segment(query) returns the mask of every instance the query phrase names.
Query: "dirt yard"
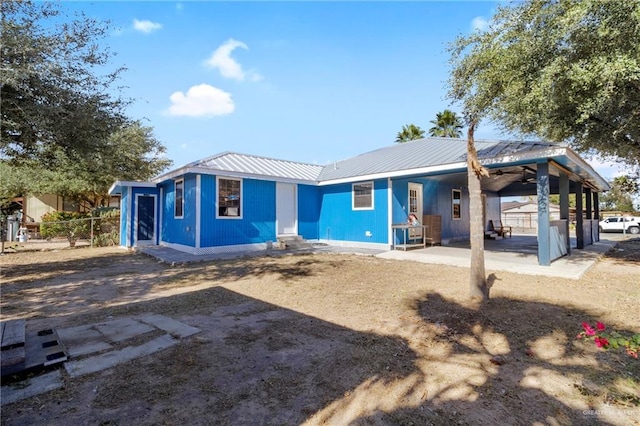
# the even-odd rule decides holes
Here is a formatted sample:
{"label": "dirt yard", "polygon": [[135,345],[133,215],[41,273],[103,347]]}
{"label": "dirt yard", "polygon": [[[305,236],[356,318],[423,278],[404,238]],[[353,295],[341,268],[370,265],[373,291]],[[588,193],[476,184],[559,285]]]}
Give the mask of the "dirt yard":
{"label": "dirt yard", "polygon": [[625,334],[640,333],[640,238],[623,242],[578,281],[496,272],[489,304],[480,311],[468,302],[468,269],[345,255],[314,254],[239,259],[174,267],[165,266],[144,255],[113,248],[81,249],[16,253],[0,256],[1,319],[26,318],[28,329],[75,326],[146,313],[161,314],[199,328],[203,331],[164,351],[81,378],[65,378],[65,388],[2,407],[1,418],[3,425],[116,425],[187,424],[422,425],[491,424],[544,425],[595,424],[638,425],[640,417],[640,361],[615,351],[606,352],[575,338],[584,322],[600,321]]}

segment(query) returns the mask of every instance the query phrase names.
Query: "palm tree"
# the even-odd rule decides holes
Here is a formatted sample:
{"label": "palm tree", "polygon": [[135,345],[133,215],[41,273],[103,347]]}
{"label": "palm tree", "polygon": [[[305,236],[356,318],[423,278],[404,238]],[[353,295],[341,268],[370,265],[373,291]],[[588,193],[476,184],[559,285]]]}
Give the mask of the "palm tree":
{"label": "palm tree", "polygon": [[402,131],[398,132],[396,138],[395,143],[402,143],[410,141],[424,138],[424,131],[420,127],[413,124],[409,124],[402,127]]}
{"label": "palm tree", "polygon": [[461,129],[463,128],[462,122],[455,112],[445,109],[444,111],[436,114],[436,119],[429,122],[435,125],[429,131],[430,136],[439,137],[446,137],[457,138],[461,137],[462,133]]}

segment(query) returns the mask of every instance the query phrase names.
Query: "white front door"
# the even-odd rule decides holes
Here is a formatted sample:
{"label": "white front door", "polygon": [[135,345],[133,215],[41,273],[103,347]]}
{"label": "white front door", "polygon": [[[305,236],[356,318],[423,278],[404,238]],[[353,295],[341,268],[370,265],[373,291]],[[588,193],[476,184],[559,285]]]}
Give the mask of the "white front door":
{"label": "white front door", "polygon": [[[412,213],[415,214],[420,224],[422,224],[423,220],[423,185],[418,183],[408,183],[408,189],[409,195],[408,204],[409,208],[407,214],[408,215]],[[410,236],[413,238],[417,238],[422,237],[422,229],[410,229]]]}
{"label": "white front door", "polygon": [[420,222],[422,222],[423,210],[423,185],[418,183],[409,183],[408,185],[409,194],[409,198],[408,202],[409,208],[407,215],[414,213]]}
{"label": "white front door", "polygon": [[297,185],[277,182],[276,185],[276,219],[277,233],[278,235],[297,234],[296,194],[296,186]]}

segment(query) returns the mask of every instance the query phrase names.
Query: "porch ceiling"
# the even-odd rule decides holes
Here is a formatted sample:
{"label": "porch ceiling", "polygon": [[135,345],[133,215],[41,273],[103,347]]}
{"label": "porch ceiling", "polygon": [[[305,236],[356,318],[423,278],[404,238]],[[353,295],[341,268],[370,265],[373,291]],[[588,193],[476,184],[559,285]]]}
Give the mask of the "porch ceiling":
{"label": "porch ceiling", "polygon": [[[483,191],[484,190],[498,193],[501,197],[509,196],[528,196],[537,194],[537,168],[536,163],[530,163],[511,166],[497,167],[489,169],[490,177],[483,177],[481,182]],[[453,186],[467,187],[467,174],[466,170],[462,172],[436,176],[429,176],[430,179],[434,179],[446,184]],[[550,167],[549,185],[551,194],[559,194],[560,171],[554,167]],[[575,193],[577,175],[570,177],[570,191]]]}

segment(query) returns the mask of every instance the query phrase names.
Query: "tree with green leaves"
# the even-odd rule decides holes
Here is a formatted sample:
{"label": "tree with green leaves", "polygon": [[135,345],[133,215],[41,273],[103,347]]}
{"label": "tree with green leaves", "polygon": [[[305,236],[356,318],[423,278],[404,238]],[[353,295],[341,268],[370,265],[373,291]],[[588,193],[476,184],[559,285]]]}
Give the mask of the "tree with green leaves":
{"label": "tree with green leaves", "polygon": [[450,110],[446,109],[445,110],[436,114],[436,119],[429,122],[435,125],[429,129],[429,135],[433,137],[443,137],[458,138],[462,136],[462,131],[463,125],[461,120],[456,113]]}
{"label": "tree with green leaves", "polygon": [[640,166],[640,28],[640,2],[605,2],[598,0],[529,0],[498,8],[486,30],[459,37],[450,46],[452,72],[449,79],[449,97],[461,106],[468,129],[468,159],[471,220],[472,265],[471,270],[471,297],[489,298],[484,269],[482,225],[481,213],[480,178],[488,173],[478,160],[474,140],[475,129],[483,119],[492,121],[507,133],[536,137],[551,141],[565,141],[581,152],[597,151],[603,156],[616,158],[636,167]]}
{"label": "tree with green leaves", "polygon": [[413,124],[409,124],[403,126],[401,131],[397,133],[396,140],[395,138],[395,143],[402,143],[410,141],[415,140],[421,139],[425,137],[425,132],[420,127]]}
{"label": "tree with green leaves", "polygon": [[[607,210],[625,212],[633,212],[636,210],[634,204],[634,197],[640,196],[640,184],[630,176],[618,176],[609,182],[611,190],[603,194],[599,199],[601,210]],[[640,210],[640,204],[637,209]]]}
{"label": "tree with green leaves", "polygon": [[0,123],[0,202],[6,202],[16,196],[31,193],[56,193],[92,203],[106,194],[110,184],[116,179],[147,179],[166,168],[170,163],[163,155],[165,148],[153,136],[152,130],[126,117],[125,110],[130,101],[119,95],[119,88],[114,86],[124,68],[115,68],[112,72],[101,73],[110,66],[111,52],[99,43],[109,31],[108,23],[100,22],[80,14],[73,17],[66,16],[55,3],[23,1],[2,1],[1,6],[1,41],[0,98],[2,119]]}

